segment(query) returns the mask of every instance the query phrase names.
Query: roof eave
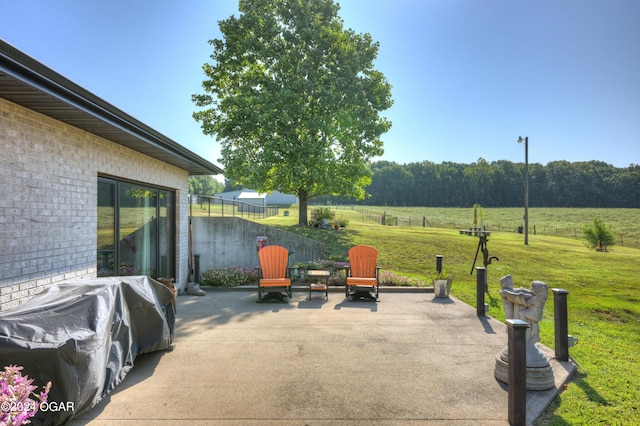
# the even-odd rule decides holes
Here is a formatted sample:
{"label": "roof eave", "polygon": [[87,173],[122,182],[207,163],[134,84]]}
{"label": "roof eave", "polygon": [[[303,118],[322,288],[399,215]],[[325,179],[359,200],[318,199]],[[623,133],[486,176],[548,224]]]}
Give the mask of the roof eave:
{"label": "roof eave", "polygon": [[223,173],[222,169],[86,90],[0,39],[0,96],[8,100],[99,136],[185,170],[191,175],[214,175]]}

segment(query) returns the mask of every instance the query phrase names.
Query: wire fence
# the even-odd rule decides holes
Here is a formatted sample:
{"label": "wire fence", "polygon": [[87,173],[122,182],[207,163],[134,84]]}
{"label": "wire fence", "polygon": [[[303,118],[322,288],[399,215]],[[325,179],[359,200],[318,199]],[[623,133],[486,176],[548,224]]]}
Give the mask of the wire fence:
{"label": "wire fence", "polygon": [[[432,228],[444,228],[464,230],[471,230],[467,221],[441,217],[411,216],[392,215],[384,211],[382,212],[361,208],[360,213],[363,221],[368,221],[387,226],[398,226]],[[581,227],[577,226],[564,226],[545,223],[542,224],[530,223],[529,228],[529,235],[538,235],[562,237],[581,239],[583,235]],[[496,231],[511,232],[523,234],[524,230],[522,224],[515,222],[493,222],[487,221],[478,225],[488,231]],[[617,245],[635,248],[640,248],[640,242],[636,241],[635,235],[630,232],[616,232]]]}
{"label": "wire fence", "polygon": [[[470,230],[468,215],[452,214],[428,215],[409,215],[393,214],[384,210],[374,210],[369,207],[362,207],[354,205],[331,205],[330,209],[358,211],[363,222],[367,221],[390,226],[455,229],[463,231]],[[189,195],[190,216],[232,216],[250,219],[261,219],[279,215],[279,205],[262,205],[249,203],[242,201],[225,199],[214,196]],[[583,235],[581,226],[577,225],[530,221],[529,226],[529,235],[538,235],[582,239]],[[484,220],[476,226],[489,231],[510,232],[524,234],[523,224],[516,219],[502,218],[497,221]],[[634,248],[640,248],[640,231],[628,228],[622,231],[616,231],[616,245]],[[323,206],[310,204],[309,208]]]}
{"label": "wire fence", "polygon": [[196,216],[206,217],[217,216],[226,216],[239,217],[249,219],[263,219],[269,217],[278,215],[279,210],[279,206],[273,205],[265,205],[255,204],[237,200],[224,199],[219,197],[189,194],[189,214],[191,217]]}

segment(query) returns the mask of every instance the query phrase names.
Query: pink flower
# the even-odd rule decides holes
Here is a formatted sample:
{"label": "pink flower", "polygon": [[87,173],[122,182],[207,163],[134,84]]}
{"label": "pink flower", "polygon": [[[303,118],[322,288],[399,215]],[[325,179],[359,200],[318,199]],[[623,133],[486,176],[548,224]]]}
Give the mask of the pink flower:
{"label": "pink flower", "polygon": [[[29,379],[28,376],[22,376],[21,371],[23,367],[15,365],[4,366],[4,371],[0,372],[0,426],[17,426],[30,423],[29,419],[35,415],[39,407],[39,404],[47,401],[48,394],[51,387],[51,382],[47,383],[43,391],[38,396],[34,392],[38,387],[33,385],[33,379]],[[31,395],[38,400],[31,399]]]}

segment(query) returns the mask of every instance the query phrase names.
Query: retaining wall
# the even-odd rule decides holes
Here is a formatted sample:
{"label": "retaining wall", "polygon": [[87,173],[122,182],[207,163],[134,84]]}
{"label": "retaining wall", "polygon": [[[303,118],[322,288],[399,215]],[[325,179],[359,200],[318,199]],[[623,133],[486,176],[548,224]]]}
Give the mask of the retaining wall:
{"label": "retaining wall", "polygon": [[290,256],[290,263],[307,262],[318,259],[324,259],[324,244],[317,241],[288,232],[236,217],[192,217],[193,233],[193,250],[195,255],[200,255],[200,274],[210,269],[228,267],[246,267],[250,268],[259,266],[256,248],[256,241],[259,236],[267,237],[267,245],[280,245],[293,252]]}

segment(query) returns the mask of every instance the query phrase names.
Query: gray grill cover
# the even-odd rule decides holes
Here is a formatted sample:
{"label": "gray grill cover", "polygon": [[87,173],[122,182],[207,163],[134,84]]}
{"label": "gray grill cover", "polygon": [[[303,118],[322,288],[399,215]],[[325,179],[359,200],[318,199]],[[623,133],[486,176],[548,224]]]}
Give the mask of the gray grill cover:
{"label": "gray grill cover", "polygon": [[38,393],[48,381],[53,382],[48,401],[58,403],[74,402],[74,411],[64,411],[40,413],[32,420],[34,424],[61,424],[81,412],[94,406],[124,379],[139,354],[167,349],[171,343],[175,318],[171,291],[163,285],[145,276],[128,276],[71,281],[53,285],[20,306],[0,314],[0,369],[7,365],[16,364],[24,367],[23,374],[33,378]]}

